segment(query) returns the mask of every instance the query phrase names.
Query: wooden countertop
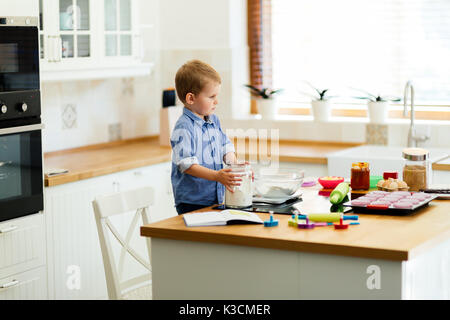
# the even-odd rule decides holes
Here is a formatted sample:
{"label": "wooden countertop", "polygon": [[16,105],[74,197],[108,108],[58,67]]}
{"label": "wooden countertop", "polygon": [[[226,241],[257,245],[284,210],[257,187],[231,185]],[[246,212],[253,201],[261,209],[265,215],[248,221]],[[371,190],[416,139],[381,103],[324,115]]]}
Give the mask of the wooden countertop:
{"label": "wooden countertop", "polygon": [[449,157],[445,159],[433,164],[433,166],[432,164],[433,170],[444,171],[450,171],[450,157]]}
{"label": "wooden countertop", "polygon": [[147,137],[130,140],[127,140],[90,146],[44,154],[44,171],[54,168],[61,168],[70,170],[65,174],[51,177],[45,176],[45,185],[46,187],[59,185],[99,176],[146,166],[164,162],[171,161],[171,147],[160,147],[158,137]]}
{"label": "wooden countertop", "polygon": [[[280,220],[279,226],[274,228],[266,228],[261,225],[243,225],[204,227],[186,227],[182,215],[141,227],[141,236],[188,241],[195,241],[256,247],[317,253],[392,260],[397,261],[409,260],[445,240],[450,238],[450,201],[443,201],[433,200],[428,207],[424,208],[412,215],[403,217],[359,214],[360,226],[350,226],[348,230],[336,230],[332,227],[320,227],[310,230],[298,230],[287,225],[289,215],[275,215],[275,218]],[[328,199],[317,195],[317,190],[312,189],[304,193],[303,212],[323,212],[324,205],[328,206]],[[267,220],[269,215],[263,213],[259,214],[262,220]]]}
{"label": "wooden countertop", "polygon": [[[171,147],[160,147],[158,136],[141,138],[101,144],[54,152],[44,154],[44,171],[60,168],[70,170],[65,174],[51,177],[45,176],[45,186],[49,187],[122,171],[169,161],[171,161]],[[280,141],[279,147],[280,153],[279,161],[285,161],[307,163],[327,164],[327,154],[356,146],[357,144],[347,143],[312,142],[310,141]]]}

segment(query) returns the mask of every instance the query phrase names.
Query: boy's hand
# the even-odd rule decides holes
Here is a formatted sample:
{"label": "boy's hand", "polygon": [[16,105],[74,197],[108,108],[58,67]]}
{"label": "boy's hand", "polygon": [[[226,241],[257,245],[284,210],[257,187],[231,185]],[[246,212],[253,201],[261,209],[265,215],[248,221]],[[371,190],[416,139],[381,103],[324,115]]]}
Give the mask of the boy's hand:
{"label": "boy's hand", "polygon": [[217,171],[217,179],[216,181],[222,184],[226,187],[226,189],[233,193],[234,193],[233,187],[235,186],[239,186],[240,185],[239,181],[243,181],[241,180],[243,179],[230,172],[233,170],[230,168],[226,169],[224,169]]}

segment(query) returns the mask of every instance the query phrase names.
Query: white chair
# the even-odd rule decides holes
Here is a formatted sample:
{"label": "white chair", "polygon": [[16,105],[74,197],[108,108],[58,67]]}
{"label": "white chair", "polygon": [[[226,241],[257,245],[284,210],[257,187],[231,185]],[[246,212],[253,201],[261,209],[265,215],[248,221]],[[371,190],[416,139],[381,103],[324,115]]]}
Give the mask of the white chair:
{"label": "white chair", "polygon": [[[106,279],[109,299],[129,299],[133,300],[148,299],[152,299],[151,282],[151,253],[150,238],[141,239],[146,242],[146,251],[148,254],[148,262],[132,248],[129,244],[140,216],[142,217],[143,224],[148,224],[148,207],[154,202],[154,194],[152,188],[148,187],[96,198],[93,202],[93,206],[98,232],[104,265]],[[125,259],[127,252],[149,272],[147,273],[122,282]],[[119,233],[117,229],[110,220],[112,216],[122,215],[135,211],[134,215],[124,239]],[[108,230],[120,244],[120,258],[117,265],[114,258],[113,247],[113,243],[110,239]]]}

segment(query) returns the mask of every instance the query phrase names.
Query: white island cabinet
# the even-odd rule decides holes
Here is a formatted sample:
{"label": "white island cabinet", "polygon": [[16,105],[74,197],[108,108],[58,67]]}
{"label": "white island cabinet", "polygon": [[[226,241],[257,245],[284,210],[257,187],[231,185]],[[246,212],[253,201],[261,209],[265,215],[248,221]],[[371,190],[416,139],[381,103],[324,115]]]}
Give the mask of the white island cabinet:
{"label": "white island cabinet", "polygon": [[116,77],[131,77],[149,75],[154,64],[143,62],[143,44],[141,36],[141,26],[139,22],[139,1],[131,0],[39,0],[40,32],[40,52],[41,80],[45,82],[53,81],[101,79]]}
{"label": "white island cabinet", "polygon": [[[150,207],[150,221],[156,221],[168,218],[176,215],[170,181],[170,162],[149,166],[51,187],[45,188],[45,211],[47,222],[48,277],[49,299],[107,299],[107,290],[102,257],[92,205],[92,201],[98,196],[115,192],[122,191],[148,186],[153,187],[155,194],[155,204]],[[118,222],[124,224],[123,228],[119,224],[118,229],[124,229],[128,226],[129,221]],[[127,268],[129,272],[140,272],[136,269]],[[135,236],[139,238],[138,231]]]}

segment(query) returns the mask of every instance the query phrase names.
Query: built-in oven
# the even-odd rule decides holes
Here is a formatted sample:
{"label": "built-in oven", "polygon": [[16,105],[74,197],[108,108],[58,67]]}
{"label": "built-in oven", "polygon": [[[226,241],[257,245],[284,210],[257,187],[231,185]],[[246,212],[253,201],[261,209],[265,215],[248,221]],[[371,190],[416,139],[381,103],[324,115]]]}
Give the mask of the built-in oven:
{"label": "built-in oven", "polygon": [[37,17],[0,17],[0,221],[8,220],[39,212],[43,209],[42,137],[41,109],[39,75],[39,61],[38,22]]}

